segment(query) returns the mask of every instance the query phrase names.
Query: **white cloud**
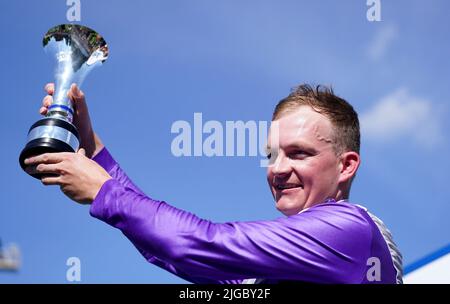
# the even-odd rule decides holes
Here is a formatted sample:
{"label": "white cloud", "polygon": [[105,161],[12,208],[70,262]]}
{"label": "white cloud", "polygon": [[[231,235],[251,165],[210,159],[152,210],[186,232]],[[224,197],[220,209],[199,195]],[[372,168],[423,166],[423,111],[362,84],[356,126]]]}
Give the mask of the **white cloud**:
{"label": "white cloud", "polygon": [[380,28],[375,35],[372,40],[369,44],[367,48],[367,55],[370,59],[375,61],[381,59],[385,54],[392,43],[398,36],[398,28],[393,25],[387,25]]}
{"label": "white cloud", "polygon": [[420,97],[412,96],[406,88],[401,88],[380,99],[372,109],[362,115],[360,119],[361,123],[362,137],[366,139],[378,142],[389,142],[401,138],[410,138],[420,145],[427,148],[431,148],[441,143],[444,139],[440,117],[439,109],[428,100]]}

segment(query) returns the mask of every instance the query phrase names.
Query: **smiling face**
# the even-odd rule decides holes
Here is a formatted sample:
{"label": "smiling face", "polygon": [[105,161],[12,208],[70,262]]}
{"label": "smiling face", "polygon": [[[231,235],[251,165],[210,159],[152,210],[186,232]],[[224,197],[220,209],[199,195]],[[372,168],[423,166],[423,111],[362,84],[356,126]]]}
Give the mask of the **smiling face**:
{"label": "smiling face", "polygon": [[301,106],[296,110],[285,114],[274,121],[278,127],[278,131],[272,124],[269,134],[268,143],[270,155],[270,164],[267,170],[267,179],[272,193],[276,202],[276,208],[285,215],[294,215],[304,209],[322,202],[328,198],[342,199],[342,183],[347,182],[356,170],[349,176],[345,169],[345,159],[335,153],[333,142],[333,126],[327,117],[315,111],[310,106]]}

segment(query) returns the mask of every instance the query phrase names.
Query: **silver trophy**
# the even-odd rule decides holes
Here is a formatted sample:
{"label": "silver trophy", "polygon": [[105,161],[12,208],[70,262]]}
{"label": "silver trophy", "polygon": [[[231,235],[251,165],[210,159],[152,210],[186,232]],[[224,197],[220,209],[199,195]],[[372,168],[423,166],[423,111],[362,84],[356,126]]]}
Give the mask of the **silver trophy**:
{"label": "silver trophy", "polygon": [[[72,83],[76,83],[79,87],[88,73],[94,68],[102,64],[108,58],[108,48],[104,39],[95,31],[87,27],[74,24],[63,24],[51,28],[44,37],[43,42],[44,50],[56,59],[55,80],[55,89],[52,103],[48,108],[47,116],[33,124],[29,129],[26,146],[22,151],[19,159],[21,167],[25,169],[24,160],[31,156],[51,152],[74,152],[78,150],[80,141],[77,129],[72,123],[74,112],[73,106],[67,95]],[[32,174],[33,177],[40,178],[41,174]]]}

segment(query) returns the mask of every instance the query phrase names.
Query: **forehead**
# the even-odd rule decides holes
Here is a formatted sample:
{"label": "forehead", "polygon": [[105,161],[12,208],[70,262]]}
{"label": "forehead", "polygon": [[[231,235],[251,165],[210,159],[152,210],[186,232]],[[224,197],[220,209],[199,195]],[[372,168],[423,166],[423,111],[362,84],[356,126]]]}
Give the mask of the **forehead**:
{"label": "forehead", "polygon": [[326,116],[315,111],[309,106],[300,106],[297,110],[283,115],[275,121],[276,127],[272,124],[269,135],[268,144],[273,146],[273,142],[278,136],[280,148],[281,147],[294,144],[303,144],[312,145],[315,147],[319,147],[332,144],[332,135],[333,129],[332,124]]}

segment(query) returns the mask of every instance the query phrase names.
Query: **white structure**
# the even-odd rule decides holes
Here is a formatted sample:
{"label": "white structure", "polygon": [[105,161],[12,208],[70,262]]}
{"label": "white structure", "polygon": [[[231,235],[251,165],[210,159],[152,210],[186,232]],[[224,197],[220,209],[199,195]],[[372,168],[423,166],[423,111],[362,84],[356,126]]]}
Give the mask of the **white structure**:
{"label": "white structure", "polygon": [[450,244],[445,247],[427,256],[420,260],[405,268],[405,272],[406,274],[403,279],[405,284],[450,284]]}
{"label": "white structure", "polygon": [[0,271],[16,271],[20,268],[21,262],[21,256],[20,251],[17,245],[13,244],[10,244],[10,245],[4,248],[0,248]]}

